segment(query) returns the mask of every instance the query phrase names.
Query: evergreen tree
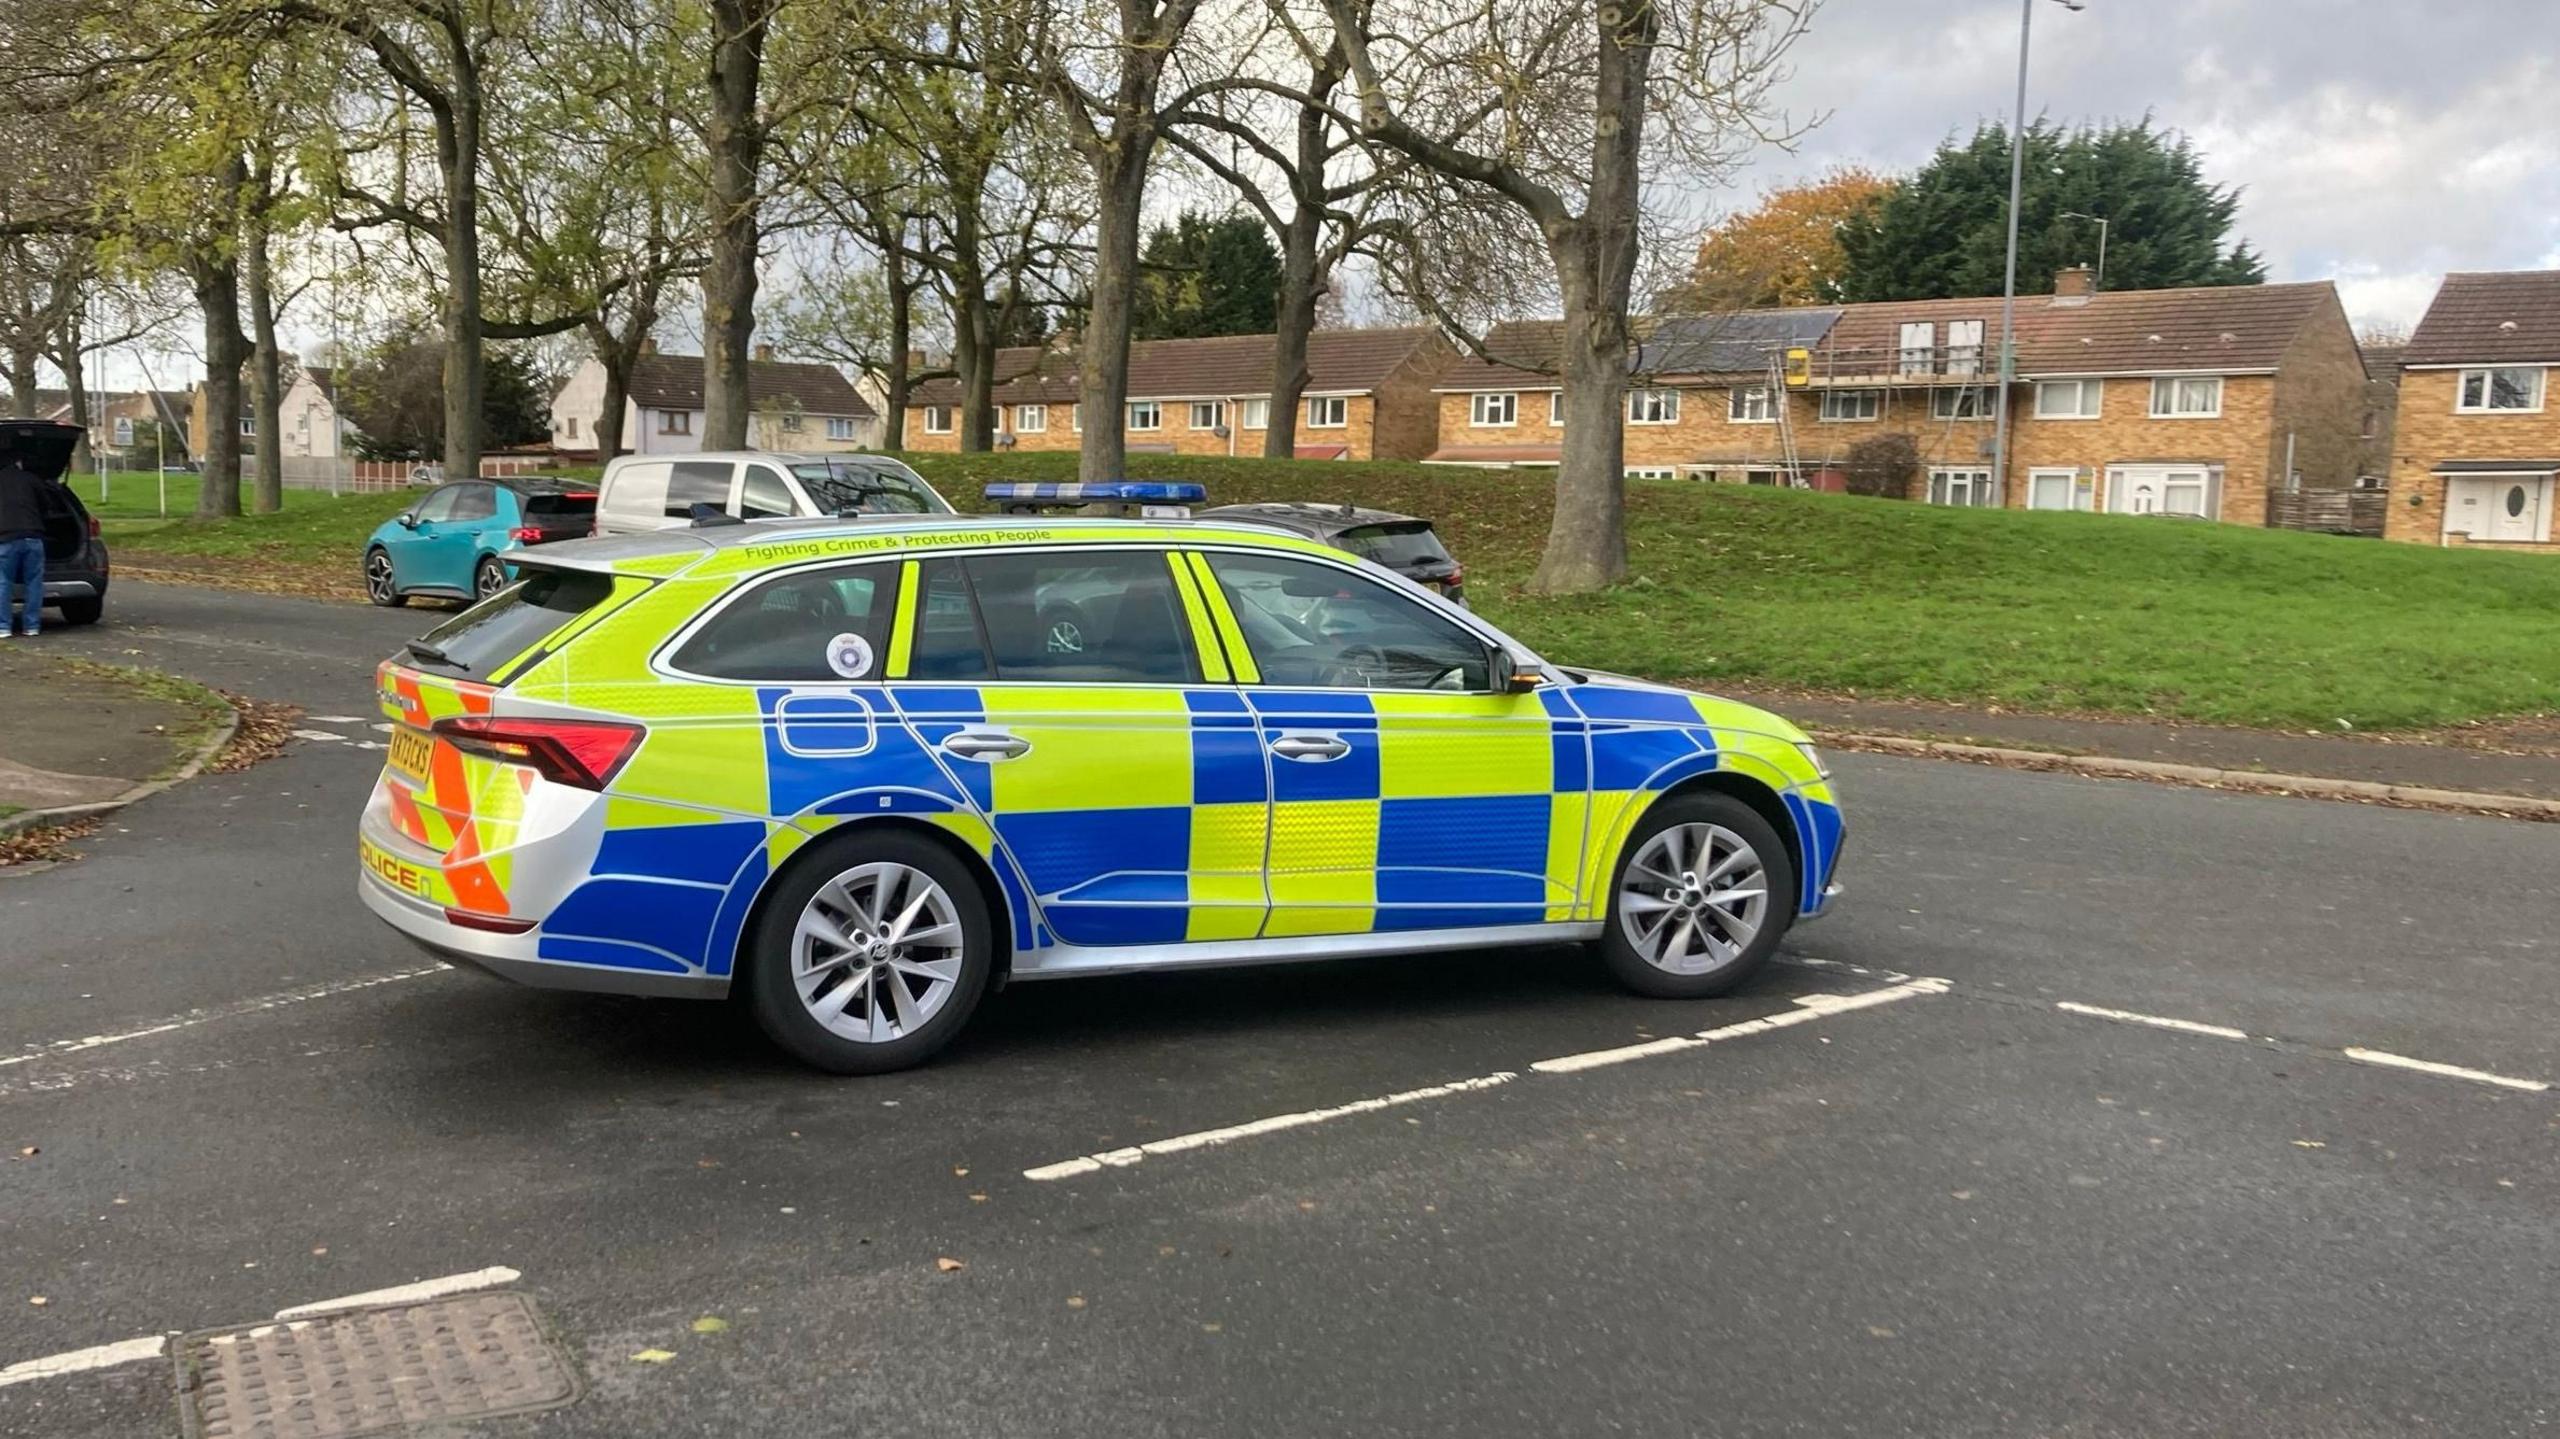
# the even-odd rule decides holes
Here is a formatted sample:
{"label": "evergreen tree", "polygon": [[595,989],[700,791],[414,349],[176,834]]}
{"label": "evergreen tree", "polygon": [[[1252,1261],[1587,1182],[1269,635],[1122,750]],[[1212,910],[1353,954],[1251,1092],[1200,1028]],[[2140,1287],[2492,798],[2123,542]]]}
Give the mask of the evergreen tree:
{"label": "evergreen tree", "polygon": [[[2048,293],[2055,270],[2098,260],[2098,226],[2069,212],[2108,219],[2104,288],[2118,290],[2263,283],[2264,263],[2246,242],[2229,237],[2239,192],[2203,178],[2201,158],[2185,137],[2156,129],[2147,117],[2140,122],[2066,130],[2038,121],[2026,130],[2017,284],[2021,293]],[[2010,157],[2006,128],[1985,125],[1964,142],[1951,140],[1871,211],[1845,222],[1839,235],[1843,258],[1836,298],[1863,301],[1997,295],[2002,286]]]}
{"label": "evergreen tree", "polygon": [[1155,227],[1144,246],[1133,314],[1133,337],[1147,339],[1270,333],[1276,327],[1280,258],[1262,221],[1249,215],[1210,216],[1186,210],[1173,225]]}

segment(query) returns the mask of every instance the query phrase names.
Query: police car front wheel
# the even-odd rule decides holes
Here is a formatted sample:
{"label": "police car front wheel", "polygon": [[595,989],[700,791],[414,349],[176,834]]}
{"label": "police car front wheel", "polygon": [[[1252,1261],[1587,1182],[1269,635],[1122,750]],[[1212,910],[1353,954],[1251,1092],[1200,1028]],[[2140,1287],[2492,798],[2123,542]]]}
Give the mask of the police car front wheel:
{"label": "police car front wheel", "polygon": [[974,877],[944,849],[919,836],[893,832],[842,835],[784,875],[757,925],[749,979],[751,1001],[762,1028],[781,1046],[817,1068],[845,1074],[887,1072],[920,1063],[943,1047],[964,1026],[983,994],[992,966],[992,926]]}

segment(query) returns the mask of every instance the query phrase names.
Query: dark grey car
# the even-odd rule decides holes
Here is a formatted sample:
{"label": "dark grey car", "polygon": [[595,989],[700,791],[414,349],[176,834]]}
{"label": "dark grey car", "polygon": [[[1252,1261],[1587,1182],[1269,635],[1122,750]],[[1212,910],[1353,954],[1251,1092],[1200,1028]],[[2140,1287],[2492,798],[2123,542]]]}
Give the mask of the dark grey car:
{"label": "dark grey car", "polygon": [[1281,528],[1369,560],[1436,591],[1452,602],[1464,605],[1463,568],[1441,543],[1429,520],[1347,504],[1326,505],[1298,502],[1266,502],[1223,506],[1200,511],[1198,518],[1246,521]]}
{"label": "dark grey car", "polygon": [[66,624],[92,624],[101,618],[109,580],[109,557],[96,520],[63,480],[82,428],[48,421],[12,419],[0,422],[0,460],[14,459],[46,480],[45,517],[44,604],[57,609]]}

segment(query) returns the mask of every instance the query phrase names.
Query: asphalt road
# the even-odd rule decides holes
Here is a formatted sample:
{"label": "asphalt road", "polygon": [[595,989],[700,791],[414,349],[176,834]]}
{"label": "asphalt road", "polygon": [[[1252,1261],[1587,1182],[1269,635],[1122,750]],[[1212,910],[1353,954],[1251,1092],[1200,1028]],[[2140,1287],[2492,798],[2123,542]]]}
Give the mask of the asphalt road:
{"label": "asphalt road", "polygon": [[[316,739],[245,775],[201,779],[124,814],[72,865],[0,884],[0,1435],[135,1436],[178,1432],[165,1358],[10,1384],[6,1365],[160,1333],[256,1322],[291,1306],[495,1266],[518,1271],[584,1378],[573,1407],[456,1432],[497,1435],[2507,1434],[2560,1423],[2551,1276],[2560,1270],[2560,1094],[2513,1083],[2560,1080],[2559,828],[1854,756],[1839,757],[1854,832],[1846,902],[1745,995],[1693,1006],[1627,998],[1570,950],[1014,987],[942,1062],[887,1079],[832,1081],[792,1067],[721,1007],[542,995],[423,965],[354,903],[352,822],[381,756],[366,750],[370,664],[432,618],[126,583],[102,626],[60,644],[307,706]],[[1115,1148],[1471,1079],[1480,1086],[1055,1180],[1024,1171]],[[1621,1063],[1540,1070],[1533,1063],[1771,1017],[1779,1024]],[[2350,1047],[2459,1069],[2455,1075],[2349,1060]],[[1797,1023],[1808,995],[1880,997]]]}

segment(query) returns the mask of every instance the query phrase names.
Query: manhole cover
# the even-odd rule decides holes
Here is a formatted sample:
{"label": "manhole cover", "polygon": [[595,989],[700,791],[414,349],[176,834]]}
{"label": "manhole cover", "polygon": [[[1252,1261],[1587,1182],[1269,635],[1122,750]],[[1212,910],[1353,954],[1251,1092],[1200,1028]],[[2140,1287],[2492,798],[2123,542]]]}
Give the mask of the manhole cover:
{"label": "manhole cover", "polygon": [[513,1292],[486,1292],[190,1336],[176,1350],[182,1414],[188,1439],[333,1439],[395,1430],[413,1424],[518,1414],[565,1405],[576,1397],[576,1380],[545,1332],[528,1297]]}

